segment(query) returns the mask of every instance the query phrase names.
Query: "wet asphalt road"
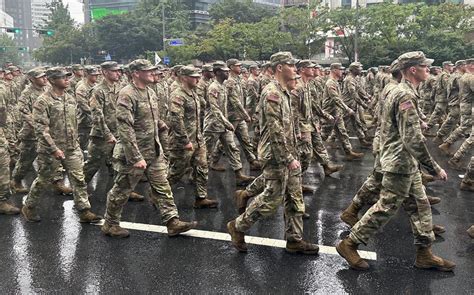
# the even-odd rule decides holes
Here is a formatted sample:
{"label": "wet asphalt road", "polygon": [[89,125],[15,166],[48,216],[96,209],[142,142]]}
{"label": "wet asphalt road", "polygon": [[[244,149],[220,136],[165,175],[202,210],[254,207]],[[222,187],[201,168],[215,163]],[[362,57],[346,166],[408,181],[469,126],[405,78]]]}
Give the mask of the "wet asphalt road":
{"label": "wet asphalt road", "polygon": [[[178,293],[247,293],[386,294],[474,294],[474,241],[467,236],[466,230],[474,221],[474,193],[458,191],[460,172],[448,169],[449,181],[432,183],[428,187],[428,193],[443,198],[442,203],[433,208],[434,223],[446,226],[447,232],[434,243],[434,252],[457,263],[455,273],[444,273],[417,270],[412,267],[415,251],[407,215],[402,210],[363,250],[377,252],[377,261],[369,261],[371,268],[367,273],[350,270],[344,260],[337,255],[323,254],[316,256],[290,255],[280,248],[250,245],[248,254],[237,253],[229,242],[187,237],[169,238],[163,234],[133,230],[129,239],[112,239],[102,235],[98,226],[79,224],[71,198],[50,193],[45,195],[40,210],[43,222],[36,224],[28,223],[20,216],[0,216],[0,294],[15,294],[51,293],[60,294],[104,293],[117,294]],[[368,152],[362,162],[346,163],[343,171],[325,179],[321,176],[322,170],[318,165],[312,165],[304,180],[316,187],[315,194],[304,196],[311,219],[305,221],[305,235],[308,240],[323,245],[332,246],[348,233],[349,228],[338,219],[340,214],[372,169],[373,158]],[[233,173],[229,170],[224,173],[210,172],[209,196],[220,199],[219,210],[193,210],[192,185],[184,183],[173,189],[182,220],[199,220],[199,229],[212,231],[225,232],[226,221],[237,217],[231,200],[234,189]],[[121,220],[131,222],[160,225],[160,216],[149,202],[127,203]],[[283,216],[281,208],[274,217],[257,224],[248,234],[254,236],[283,239]],[[93,209],[103,215],[105,209],[105,194],[111,183],[102,172],[91,187]],[[434,151],[435,158],[447,169],[446,158]],[[335,160],[342,163],[341,151],[331,151]],[[22,195],[16,195],[11,199],[19,206],[22,201]],[[146,193],[148,184],[140,183],[139,191]]]}

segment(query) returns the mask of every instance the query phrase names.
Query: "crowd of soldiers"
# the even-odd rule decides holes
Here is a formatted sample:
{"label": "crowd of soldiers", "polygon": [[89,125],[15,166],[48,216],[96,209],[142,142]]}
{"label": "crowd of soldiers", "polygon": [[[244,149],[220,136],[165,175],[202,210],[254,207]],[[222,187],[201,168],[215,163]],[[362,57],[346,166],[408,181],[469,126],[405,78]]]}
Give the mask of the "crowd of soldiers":
{"label": "crowd of soldiers", "polygon": [[[284,208],[286,251],[311,255],[319,253],[318,245],[303,240],[303,219],[311,217],[305,212],[303,194],[314,190],[311,186],[303,184],[303,176],[312,162],[320,164],[326,177],[344,168],[333,162],[326,148],[337,149],[339,142],[345,154],[345,161],[357,161],[365,156],[350,143],[348,129],[357,136],[360,148],[370,150],[375,158],[374,169],[340,217],[351,227],[351,234],[336,246],[338,253],[347,260],[351,268],[363,270],[370,266],[357,253],[358,245],[365,244],[402,206],[409,214],[417,251],[415,267],[452,271],[456,264],[434,255],[430,249],[436,235],[445,231],[444,227],[432,224],[431,206],[440,202],[440,198],[426,195],[424,183],[447,179],[447,174],[430,155],[425,141],[431,136],[445,154],[450,156],[449,164],[454,169],[468,170],[460,185],[461,190],[474,191],[474,156],[467,165],[466,157],[472,150],[472,106],[474,94],[474,59],[442,62],[443,69],[430,65],[434,62],[418,51],[403,54],[389,66],[381,66],[364,71],[361,63],[353,62],[346,70],[339,62],[324,68],[311,60],[296,60],[289,51],[274,53],[269,62],[242,64],[237,58],[199,66],[179,65],[169,68],[139,58],[124,66],[110,60],[97,66],[45,67],[34,68],[23,74],[17,66],[9,65],[0,71],[0,159],[3,163],[0,178],[0,214],[22,214],[27,221],[36,222],[42,220],[37,209],[42,197],[51,187],[61,194],[72,194],[81,223],[96,223],[105,220],[100,230],[109,237],[129,237],[129,232],[120,226],[121,213],[127,201],[142,201],[146,198],[133,190],[141,180],[150,183],[149,198],[159,211],[170,237],[195,228],[198,222],[180,220],[172,189],[183,177],[191,178],[195,188],[193,208],[217,208],[220,201],[208,195],[208,170],[225,171],[224,158],[235,173],[236,190],[234,200],[239,216],[226,225],[233,245],[239,252],[246,252],[245,233],[255,222],[273,214],[282,203]],[[114,183],[107,195],[105,217],[91,211],[87,186],[104,165]],[[28,194],[21,209],[7,201],[11,193]],[[253,171],[263,171],[256,177],[245,175],[240,151]],[[30,188],[25,187],[25,177],[37,168],[37,175]],[[465,140],[454,154],[450,149],[459,140]],[[367,205],[371,208],[359,219],[359,212]],[[474,225],[467,231],[474,239]],[[66,174],[71,187],[64,184]]]}

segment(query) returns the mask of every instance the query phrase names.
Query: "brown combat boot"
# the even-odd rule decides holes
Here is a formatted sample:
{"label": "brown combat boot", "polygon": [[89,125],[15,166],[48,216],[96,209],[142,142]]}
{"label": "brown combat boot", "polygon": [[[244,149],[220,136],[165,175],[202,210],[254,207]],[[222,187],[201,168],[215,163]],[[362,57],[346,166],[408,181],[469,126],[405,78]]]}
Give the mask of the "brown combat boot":
{"label": "brown combat boot", "polygon": [[252,176],[248,176],[244,174],[243,175],[242,169],[240,169],[235,171],[235,175],[236,183],[237,186],[244,186],[246,185],[255,179],[256,178]]}
{"label": "brown combat boot", "polygon": [[214,162],[210,164],[209,167],[212,170],[221,172],[226,171],[226,167],[225,166],[218,163],[218,162]]}
{"label": "brown combat boot", "polygon": [[458,171],[464,171],[465,169],[462,164],[460,160],[461,159],[451,158],[448,162],[448,164],[450,167],[451,168]]}
{"label": "brown combat boot", "polygon": [[443,138],[438,135],[433,139],[433,143],[437,145],[440,145],[444,142]]}
{"label": "brown combat boot", "polygon": [[55,182],[54,181],[53,186],[54,188],[58,194],[68,195],[72,195],[73,191],[71,187],[66,186],[63,181],[64,180],[59,180]]}
{"label": "brown combat boot", "polygon": [[41,220],[41,219],[37,212],[35,208],[26,206],[23,206],[21,210],[22,215],[23,215],[28,222],[40,222]]}
{"label": "brown combat boot", "polygon": [[0,201],[0,214],[11,215],[15,215],[20,213],[20,209],[14,206],[8,202],[6,201]]}
{"label": "brown combat boot", "polygon": [[456,265],[450,261],[434,255],[432,252],[431,246],[424,247],[422,246],[417,246],[416,257],[414,267],[422,269],[434,269],[440,271],[453,271]]}
{"label": "brown combat boot", "polygon": [[358,214],[361,208],[358,206],[353,202],[352,201],[348,208],[346,208],[340,216],[340,219],[351,227],[351,228],[359,221]]}
{"label": "brown combat boot", "polygon": [[250,162],[250,170],[255,171],[260,171],[262,169],[262,165],[261,164],[258,160],[253,160],[255,161]]}
{"label": "brown combat boot", "polygon": [[293,242],[287,241],[285,250],[290,253],[296,253],[310,255],[316,255],[319,253],[319,249],[318,245],[307,242],[303,240],[295,242]]}
{"label": "brown combat boot", "polygon": [[104,222],[104,223],[101,227],[101,231],[107,236],[113,237],[124,238],[128,237],[130,236],[130,232],[127,230],[123,228],[118,225],[114,225],[107,223],[109,222]]}
{"label": "brown combat boot", "polygon": [[173,236],[179,235],[179,234],[190,230],[196,228],[198,223],[195,221],[191,222],[187,222],[181,221],[177,218],[175,217],[168,221],[166,227],[167,225],[167,228],[168,236],[172,237]]}
{"label": "brown combat boot", "polygon": [[463,180],[460,185],[460,189],[466,191],[472,191],[470,192],[474,191],[474,183],[470,182],[471,183],[466,182]]}
{"label": "brown combat boot", "polygon": [[366,270],[370,267],[367,262],[359,256],[358,251],[357,253],[358,244],[354,243],[348,236],[347,238],[341,241],[336,245],[336,249],[340,256],[344,258],[349,264],[352,269],[359,270]]}
{"label": "brown combat boot", "polygon": [[227,228],[229,235],[230,233],[232,243],[235,248],[240,252],[247,252],[248,250],[247,245],[245,241],[245,235],[244,233],[237,230],[235,226],[235,220],[233,220],[227,223]]}
{"label": "brown combat boot", "polygon": [[210,208],[217,208],[217,207],[219,203],[217,200],[207,198],[202,198],[196,199],[193,205],[193,208],[197,209]]}
{"label": "brown combat boot", "polygon": [[338,165],[326,164],[328,165],[323,165],[324,172],[325,176],[328,176],[343,169],[344,166],[342,165]]}
{"label": "brown combat boot", "polygon": [[352,150],[347,153],[346,154],[345,159],[348,161],[359,160],[364,157],[364,153],[353,152]]}
{"label": "brown combat boot", "polygon": [[435,181],[435,177],[429,174],[422,172],[421,174],[422,180],[422,184],[425,185],[431,182]]}
{"label": "brown combat boot", "polygon": [[235,205],[237,208],[239,214],[243,214],[245,212],[247,205],[248,200],[253,196],[245,190],[237,190],[234,194],[234,199]]}
{"label": "brown combat boot", "polygon": [[29,191],[29,189],[23,186],[21,182],[22,181],[19,181],[11,180],[10,185],[11,190],[12,188],[13,193],[28,193]]}
{"label": "brown combat boot", "polygon": [[438,148],[446,155],[451,155],[451,153],[449,149],[451,145],[450,143],[446,142],[445,142],[438,146]]}
{"label": "brown combat boot", "polygon": [[474,225],[472,225],[467,231],[467,232],[470,237],[474,239]]}
{"label": "brown combat boot", "polygon": [[83,223],[96,223],[100,222],[103,218],[103,217],[94,213],[88,209],[86,209],[79,212],[80,221],[78,222]]}
{"label": "brown combat boot", "polygon": [[144,201],[145,197],[142,195],[135,192],[131,192],[128,200],[132,202],[140,202]]}
{"label": "brown combat boot", "polygon": [[446,230],[444,226],[438,225],[433,225],[432,229],[435,235],[441,235],[441,234],[446,232]]}
{"label": "brown combat boot", "polygon": [[441,202],[441,198],[437,197],[431,196],[428,195],[427,197],[431,206],[438,204]]}

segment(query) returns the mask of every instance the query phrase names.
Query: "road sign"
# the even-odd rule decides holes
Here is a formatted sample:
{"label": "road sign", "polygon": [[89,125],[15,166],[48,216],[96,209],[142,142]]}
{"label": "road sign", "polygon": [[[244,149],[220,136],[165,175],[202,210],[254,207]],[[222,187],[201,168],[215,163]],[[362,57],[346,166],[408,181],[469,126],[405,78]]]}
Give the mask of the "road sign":
{"label": "road sign", "polygon": [[169,46],[180,46],[184,45],[184,43],[182,39],[172,39],[170,40],[169,41]]}
{"label": "road sign", "polygon": [[163,59],[163,63],[167,65],[171,64],[170,63],[170,58],[167,56],[166,55]]}

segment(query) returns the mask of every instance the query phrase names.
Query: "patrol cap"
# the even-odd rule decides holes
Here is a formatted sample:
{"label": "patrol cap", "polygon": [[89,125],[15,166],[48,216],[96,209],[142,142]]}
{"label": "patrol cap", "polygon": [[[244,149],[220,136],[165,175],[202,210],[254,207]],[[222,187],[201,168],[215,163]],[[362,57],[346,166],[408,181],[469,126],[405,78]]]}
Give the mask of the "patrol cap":
{"label": "patrol cap", "polygon": [[71,67],[72,71],[76,71],[83,70],[84,68],[82,65],[78,64],[75,64],[71,65]]}
{"label": "patrol cap", "polygon": [[235,66],[239,66],[243,64],[237,59],[233,58],[228,60],[227,61],[227,65],[228,67]]}
{"label": "patrol cap", "polygon": [[470,59],[466,59],[466,64],[474,64],[474,58],[468,58]]}
{"label": "patrol cap", "polygon": [[212,64],[214,71],[217,70],[226,71],[230,71],[230,70],[227,66],[223,61],[217,61]]}
{"label": "patrol cap", "polygon": [[266,69],[267,68],[270,66],[271,66],[271,62],[268,61],[262,64],[262,68]]}
{"label": "patrol cap", "polygon": [[354,62],[349,65],[349,70],[358,69],[362,70],[362,66],[363,67],[361,63],[359,62]]}
{"label": "patrol cap", "polygon": [[130,71],[148,71],[156,69],[157,67],[155,66],[149,61],[145,59],[138,59],[133,61],[128,65]]}
{"label": "patrol cap", "polygon": [[49,79],[53,79],[62,78],[68,76],[72,76],[72,74],[66,71],[64,67],[50,67],[46,72],[46,74]]}
{"label": "patrol cap", "polygon": [[100,75],[100,74],[97,68],[93,66],[87,66],[84,68],[88,76],[89,75]]}
{"label": "patrol cap", "polygon": [[316,66],[311,60],[300,60],[296,65],[298,69],[303,68],[312,68]]}
{"label": "patrol cap", "polygon": [[296,59],[294,59],[291,52],[285,51],[287,52],[278,52],[273,54],[270,58],[270,62],[272,66],[274,66],[280,64],[286,64],[293,65],[297,63],[299,61]]}
{"label": "patrol cap", "polygon": [[414,51],[412,52],[408,52],[401,55],[398,58],[400,70],[402,70],[411,67],[411,66],[422,65],[430,66],[433,62],[435,60],[431,59],[427,59],[422,51]]}
{"label": "patrol cap", "polygon": [[442,64],[443,67],[448,66],[454,66],[454,64],[450,61],[444,61]]}
{"label": "patrol cap", "polygon": [[204,65],[203,65],[201,69],[203,73],[204,72],[212,72],[213,70],[213,69],[212,65],[206,64]]}
{"label": "patrol cap", "polygon": [[46,75],[46,73],[44,69],[39,67],[35,68],[34,68],[28,71],[27,74],[30,78],[40,78]]}
{"label": "patrol cap", "polygon": [[200,71],[199,69],[194,67],[195,66],[182,66],[179,72],[180,76],[196,77],[200,77],[201,76]]}
{"label": "patrol cap", "polygon": [[391,73],[393,73],[401,70],[400,69],[400,68],[398,59],[395,59],[391,64],[390,69]]}
{"label": "patrol cap", "polygon": [[244,73],[248,73],[248,72],[247,68],[243,67],[241,72]]}
{"label": "patrol cap", "polygon": [[173,66],[171,70],[176,74],[179,74],[180,70],[183,66],[184,65],[177,65]]}
{"label": "patrol cap", "polygon": [[330,66],[330,70],[338,69],[341,70],[345,70],[345,66],[344,68],[341,63],[332,63]]}
{"label": "patrol cap", "polygon": [[120,70],[120,68],[117,62],[113,61],[107,61],[100,64],[101,68],[101,69],[106,70],[112,70],[110,71]]}
{"label": "patrol cap", "polygon": [[256,69],[258,69],[259,68],[257,64],[253,64],[249,66],[249,70]]}
{"label": "patrol cap", "polygon": [[459,60],[455,62],[455,66],[457,67],[461,66],[466,65],[466,60]]}
{"label": "patrol cap", "polygon": [[11,72],[18,71],[20,70],[17,66],[11,65],[7,67],[7,71],[8,70]]}
{"label": "patrol cap", "polygon": [[3,72],[4,74],[5,70],[6,69],[1,68],[0,67],[0,72]]}

